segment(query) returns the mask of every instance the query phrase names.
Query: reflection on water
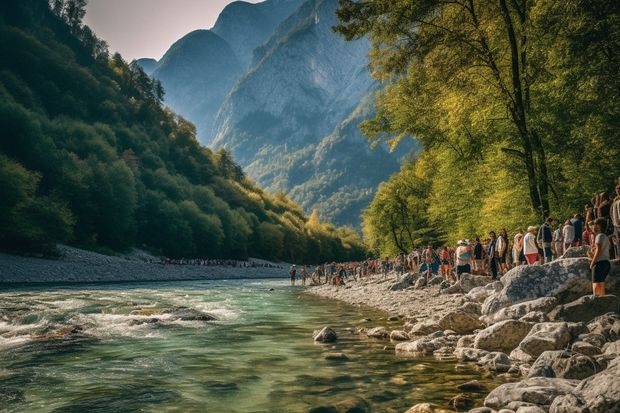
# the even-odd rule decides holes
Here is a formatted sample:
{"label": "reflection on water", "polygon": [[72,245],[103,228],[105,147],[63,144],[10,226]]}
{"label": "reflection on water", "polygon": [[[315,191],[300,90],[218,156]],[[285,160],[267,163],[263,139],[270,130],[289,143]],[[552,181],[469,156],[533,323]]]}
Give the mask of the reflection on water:
{"label": "reflection on water", "polygon": [[[457,366],[451,361],[397,359],[390,341],[371,340],[356,333],[357,328],[380,326],[396,328],[399,324],[386,321],[387,314],[314,297],[278,281],[220,281],[216,282],[186,282],[37,289],[25,288],[0,292],[0,410],[10,412],[305,412],[320,406],[362,405],[379,412],[403,412],[416,403],[428,401],[444,404],[457,393],[455,386],[471,379],[480,379],[481,374],[468,366]],[[331,325],[339,334],[339,340],[331,345],[314,344],[311,332],[325,325]],[[348,357],[325,357],[334,353],[343,353]]]}

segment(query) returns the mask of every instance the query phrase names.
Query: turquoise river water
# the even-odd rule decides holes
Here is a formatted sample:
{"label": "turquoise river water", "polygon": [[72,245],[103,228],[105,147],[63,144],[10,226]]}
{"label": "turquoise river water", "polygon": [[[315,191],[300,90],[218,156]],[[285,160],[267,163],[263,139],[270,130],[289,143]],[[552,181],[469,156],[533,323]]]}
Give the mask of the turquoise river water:
{"label": "turquoise river water", "polygon": [[[0,412],[308,412],[321,406],[333,406],[348,400],[363,399],[374,412],[403,412],[416,403],[433,402],[444,405],[457,393],[454,386],[472,379],[482,379],[482,373],[470,366],[431,359],[399,359],[394,354],[393,344],[386,340],[373,340],[356,333],[357,328],[380,326],[395,328],[401,324],[386,321],[387,314],[312,296],[279,280],[241,280],[99,285],[16,287],[0,290]],[[339,340],[333,345],[314,344],[312,330],[331,325],[339,333]],[[349,361],[325,359],[326,353],[345,352]],[[473,395],[479,402],[484,395]]]}

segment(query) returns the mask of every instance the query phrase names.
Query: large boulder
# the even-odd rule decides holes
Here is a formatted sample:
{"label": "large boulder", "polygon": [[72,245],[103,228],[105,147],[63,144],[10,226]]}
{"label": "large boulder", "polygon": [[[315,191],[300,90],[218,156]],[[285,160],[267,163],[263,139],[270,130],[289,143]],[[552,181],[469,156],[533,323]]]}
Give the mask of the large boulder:
{"label": "large boulder", "polygon": [[471,290],[466,294],[466,298],[472,301],[481,303],[485,301],[488,297],[502,290],[504,285],[499,281],[494,282],[481,287],[476,287]]}
{"label": "large boulder", "polygon": [[535,405],[540,407],[549,406],[553,402],[556,397],[573,393],[580,381],[556,378],[532,377],[524,380],[520,382],[503,384],[495,389],[485,398],[484,405],[497,410],[520,404]]}
{"label": "large boulder", "polygon": [[509,352],[519,345],[519,344],[527,335],[531,328],[531,324],[516,320],[506,320],[492,325],[481,331],[477,334],[474,340],[474,347],[490,351],[496,351]]}
{"label": "large boulder", "polygon": [[462,310],[458,310],[449,313],[442,317],[438,323],[441,328],[445,330],[452,330],[459,334],[468,334],[478,329],[484,328],[484,324],[475,316]]}
{"label": "large boulder", "polygon": [[549,322],[536,324],[519,344],[521,350],[535,358],[541,355],[544,351],[565,349],[570,342],[572,337],[570,328],[567,323],[563,322],[555,323]]}
{"label": "large boulder", "polygon": [[533,377],[540,376],[549,377],[549,372],[552,372],[551,377],[557,377],[561,378],[582,380],[595,374],[601,370],[599,365],[593,358],[580,354],[562,350],[556,351],[545,351],[539,356],[531,367],[528,377]]}
{"label": "large boulder", "polygon": [[589,248],[589,246],[581,246],[577,247],[572,247],[565,251],[563,255],[560,258],[564,259],[569,258],[580,258],[587,257],[587,253]]}
{"label": "large boulder", "polygon": [[549,409],[549,413],[615,413],[620,412],[620,379],[620,358],[616,358],[607,369],[597,374],[582,381],[575,389],[573,393],[560,396],[554,400]]}
{"label": "large boulder", "polygon": [[548,314],[551,321],[562,320],[572,322],[589,322],[599,316],[609,313],[617,313],[620,303],[619,298],[613,295],[608,295],[600,297],[595,297],[587,295],[567,304],[557,306]]}
{"label": "large boulder", "polygon": [[476,363],[492,371],[501,372],[507,372],[511,367],[511,362],[509,358],[505,353],[501,352],[490,352],[480,358]]}
{"label": "large boulder", "polygon": [[569,280],[573,278],[590,278],[589,260],[585,258],[571,258],[567,259],[556,260],[544,265],[518,266],[505,273],[501,280],[504,287],[500,292],[492,295],[485,300],[482,310],[483,315],[490,315],[501,309],[520,302],[553,295]]}
{"label": "large boulder", "polygon": [[431,320],[427,320],[422,322],[416,323],[408,332],[410,336],[422,336],[426,335],[431,334],[437,331],[441,331],[442,329],[437,322]]}
{"label": "large boulder", "polygon": [[556,307],[557,299],[553,297],[542,297],[537,299],[523,302],[507,307],[503,308],[496,312],[483,318],[483,321],[487,324],[492,324],[501,321],[511,319],[519,319],[533,312],[547,313]]}
{"label": "large boulder", "polygon": [[592,333],[601,335],[607,341],[614,341],[620,338],[620,317],[616,314],[612,313],[597,317],[590,322],[587,326],[588,330]]}
{"label": "large boulder", "polygon": [[[556,291],[554,295],[558,298],[559,305],[571,302],[583,296],[592,294],[592,287],[590,274],[586,277],[580,278],[573,278],[569,280]],[[620,297],[620,260],[615,260],[611,262],[611,268],[610,273],[606,280],[606,293]]]}

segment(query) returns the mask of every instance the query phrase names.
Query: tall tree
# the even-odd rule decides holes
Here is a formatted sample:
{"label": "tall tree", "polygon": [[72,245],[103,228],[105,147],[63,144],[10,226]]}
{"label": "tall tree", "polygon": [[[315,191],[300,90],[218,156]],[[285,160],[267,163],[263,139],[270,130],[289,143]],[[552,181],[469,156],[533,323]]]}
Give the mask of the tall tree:
{"label": "tall tree", "polygon": [[[526,173],[531,206],[541,216],[549,214],[549,183],[546,149],[532,112],[532,84],[536,81],[540,68],[533,67],[529,59],[530,47],[530,13],[533,2],[524,0],[371,0],[362,1],[340,0],[338,15],[342,23],[334,29],[350,40],[367,35],[372,40],[371,67],[374,76],[391,85],[378,99],[378,116],[366,124],[366,132],[381,139],[383,133],[415,136],[427,147],[448,144],[465,155],[472,152],[471,148],[489,141],[504,141],[503,151],[520,160]],[[405,105],[394,107],[395,102]]]}

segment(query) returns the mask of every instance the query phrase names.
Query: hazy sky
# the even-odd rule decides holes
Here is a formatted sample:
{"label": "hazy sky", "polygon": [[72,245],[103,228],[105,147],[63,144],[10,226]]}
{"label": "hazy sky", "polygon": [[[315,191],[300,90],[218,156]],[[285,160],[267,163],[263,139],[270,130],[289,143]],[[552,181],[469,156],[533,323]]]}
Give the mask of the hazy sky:
{"label": "hazy sky", "polygon": [[[89,0],[84,21],[97,35],[108,43],[111,53],[119,51],[127,62],[139,57],[151,57],[159,60],[172,43],[191,31],[197,29],[207,29],[212,27],[221,11],[231,0]],[[251,3],[256,3],[263,0],[245,0]]]}

